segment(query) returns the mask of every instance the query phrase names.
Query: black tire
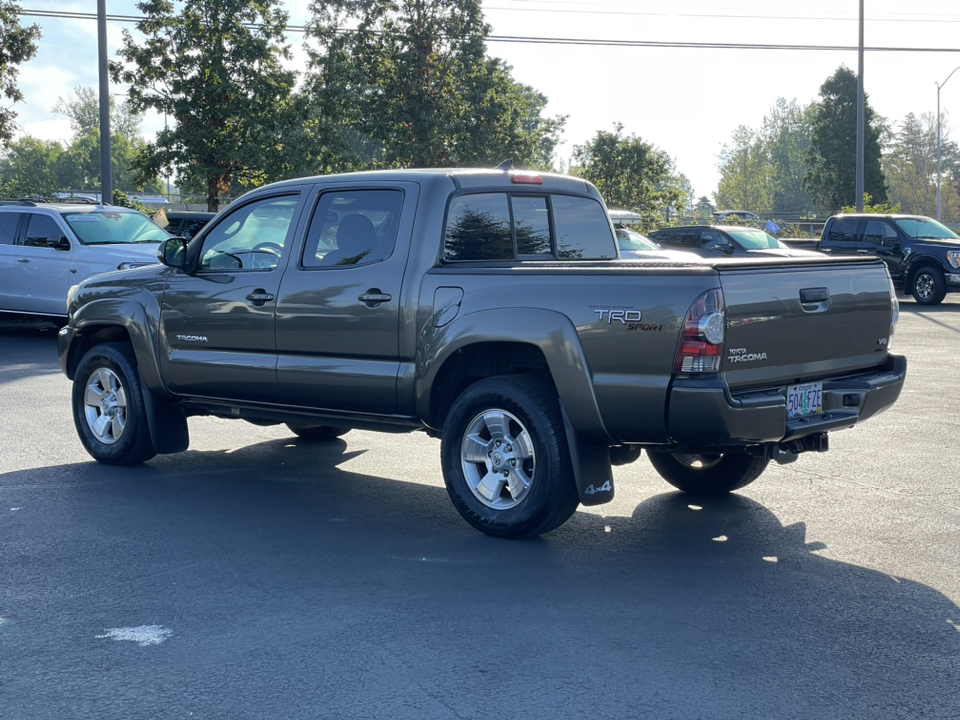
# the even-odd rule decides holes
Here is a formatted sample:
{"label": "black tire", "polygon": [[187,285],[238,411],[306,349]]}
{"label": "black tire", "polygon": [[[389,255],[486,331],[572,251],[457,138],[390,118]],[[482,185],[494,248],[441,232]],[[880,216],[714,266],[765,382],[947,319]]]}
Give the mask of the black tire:
{"label": "black tire", "polygon": [[90,349],[82,358],[75,373],[72,396],[73,416],[80,440],[90,455],[99,462],[111,465],[127,465],[141,463],[157,455],[151,440],[135,356],[132,348],[127,342],[99,344]]}
{"label": "black tire", "polygon": [[928,266],[921,268],[914,273],[911,284],[911,294],[917,303],[925,305],[936,305],[942,302],[946,294],[946,285],[943,273],[937,268]]}
{"label": "black tire", "polygon": [[302,439],[312,441],[329,441],[346,434],[350,428],[296,423],[286,423],[287,427],[295,434]]}
{"label": "black tire", "polygon": [[692,494],[705,495],[722,495],[747,486],[761,475],[769,463],[769,459],[761,456],[742,453],[705,455],[681,454],[658,452],[647,452],[648,457],[652,465],[662,478],[679,490]]}
{"label": "black tire", "polygon": [[532,376],[508,375],[484,379],[467,388],[455,401],[444,423],[441,451],[444,480],[454,506],[473,527],[489,535],[505,538],[524,538],[546,533],[562,525],[576,510],[579,500],[556,392],[549,382]]}

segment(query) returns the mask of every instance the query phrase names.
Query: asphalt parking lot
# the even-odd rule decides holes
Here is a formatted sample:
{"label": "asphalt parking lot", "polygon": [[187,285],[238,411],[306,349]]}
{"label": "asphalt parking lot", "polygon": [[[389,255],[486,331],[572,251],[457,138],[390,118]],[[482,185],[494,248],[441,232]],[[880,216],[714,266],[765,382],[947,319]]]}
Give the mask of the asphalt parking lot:
{"label": "asphalt parking lot", "polygon": [[439,464],[439,443],[421,434],[391,435],[354,431],[334,443],[308,444],[279,429],[208,418],[191,419],[191,450],[128,469],[92,463],[76,438],[69,407],[70,385],[56,364],[56,330],[42,325],[0,324],[0,718],[13,720],[95,718],[313,719],[318,718],[650,718],[656,720],[809,718],[960,718],[960,471],[960,300],[951,297],[941,307],[923,308],[906,299],[894,349],[910,358],[907,386],[896,407],[860,427],[832,435],[831,452],[772,467],[756,483],[727,499],[692,501],[661,481],[645,460],[616,469],[617,497],[612,504],[581,510],[561,529],[533,541],[503,541],[480,535],[461,520],[445,495]]}

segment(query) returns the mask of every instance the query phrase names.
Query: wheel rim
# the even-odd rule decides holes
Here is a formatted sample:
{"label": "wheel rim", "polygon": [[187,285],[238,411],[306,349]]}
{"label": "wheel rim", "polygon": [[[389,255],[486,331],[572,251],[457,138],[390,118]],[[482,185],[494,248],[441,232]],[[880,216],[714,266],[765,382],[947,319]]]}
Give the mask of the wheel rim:
{"label": "wheel rim", "polygon": [[714,455],[692,454],[675,454],[674,456],[678,462],[687,467],[697,470],[705,470],[714,467],[721,461],[723,456],[720,454]]}
{"label": "wheel rim", "polygon": [[491,509],[503,510],[515,507],[523,501],[529,493],[535,478],[536,459],[531,436],[523,424],[513,414],[497,409],[490,409],[477,414],[468,425],[461,442],[461,467],[470,490],[479,501]]}
{"label": "wheel rim", "polygon": [[127,423],[127,402],[125,390],[117,374],[108,368],[98,368],[89,375],[85,385],[84,400],[84,417],[89,429],[96,439],[105,444],[114,444],[121,438]]}
{"label": "wheel rim", "polygon": [[931,298],[934,292],[934,279],[929,273],[921,273],[917,278],[915,282],[915,291],[918,296],[925,300]]}

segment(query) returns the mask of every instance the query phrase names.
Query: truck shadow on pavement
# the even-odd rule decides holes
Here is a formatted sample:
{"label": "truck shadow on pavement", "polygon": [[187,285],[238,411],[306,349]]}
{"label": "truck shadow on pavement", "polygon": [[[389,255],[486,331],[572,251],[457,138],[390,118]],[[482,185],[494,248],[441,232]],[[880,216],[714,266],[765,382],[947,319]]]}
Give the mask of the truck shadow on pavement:
{"label": "truck shadow on pavement", "polygon": [[[417,483],[418,464],[411,460],[409,482],[353,472],[341,467],[364,454],[343,440],[318,444],[291,439],[271,440],[227,452],[190,451],[131,468],[105,467],[92,462],[17,472],[0,477],[4,508],[20,507],[4,524],[13,551],[0,556],[0,609],[13,623],[0,629],[17,650],[17,673],[4,672],[8,709],[71,684],[88,688],[71,699],[74,716],[89,717],[126,682],[143,690],[126,705],[130,717],[173,716],[182,708],[209,717],[612,718],[957,718],[960,677],[960,608],[931,587],[819,555],[823,544],[808,541],[803,524],[784,527],[772,511],[743,494],[710,499],[665,492],[642,501],[629,518],[579,513],[557,531],[532,541],[499,541],[476,532],[460,519],[441,486]],[[156,623],[172,631],[160,664],[130,657],[119,674],[102,674],[109,647],[89,645],[102,628]],[[53,623],[46,642],[36,628]],[[203,682],[183,680],[185,667]]]}

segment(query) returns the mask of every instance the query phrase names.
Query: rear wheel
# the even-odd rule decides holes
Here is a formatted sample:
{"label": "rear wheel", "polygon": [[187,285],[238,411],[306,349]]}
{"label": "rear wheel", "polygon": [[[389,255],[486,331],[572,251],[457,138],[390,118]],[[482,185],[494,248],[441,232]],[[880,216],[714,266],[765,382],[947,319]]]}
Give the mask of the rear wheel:
{"label": "rear wheel", "polygon": [[914,274],[912,285],[912,295],[917,303],[928,305],[935,305],[942,302],[946,294],[946,286],[943,274],[937,268],[923,267]]}
{"label": "rear wheel", "polygon": [[769,462],[766,457],[742,453],[732,454],[685,454],[654,452],[649,452],[648,457],[655,470],[669,483],[678,489],[687,493],[705,495],[721,495],[747,486],[763,473]]}
{"label": "rear wheel", "polygon": [[126,343],[105,343],[93,347],[84,355],[77,368],[74,378],[72,401],[74,420],[81,442],[92,457],[103,464],[126,465],[143,462],[155,456],[156,452],[152,443],[134,354],[131,346]]}
{"label": "rear wheel", "polygon": [[482,380],[467,388],[454,403],[444,425],[441,452],[445,484],[455,507],[468,522],[480,531],[497,537],[520,538],[543,534],[560,526],[576,511],[579,501],[556,392],[550,383],[538,378],[519,375],[506,375]]}
{"label": "rear wheel", "polygon": [[325,441],[332,440],[345,434],[350,430],[348,428],[329,426],[294,423],[286,423],[287,427],[295,434],[299,437],[305,440],[316,441]]}

